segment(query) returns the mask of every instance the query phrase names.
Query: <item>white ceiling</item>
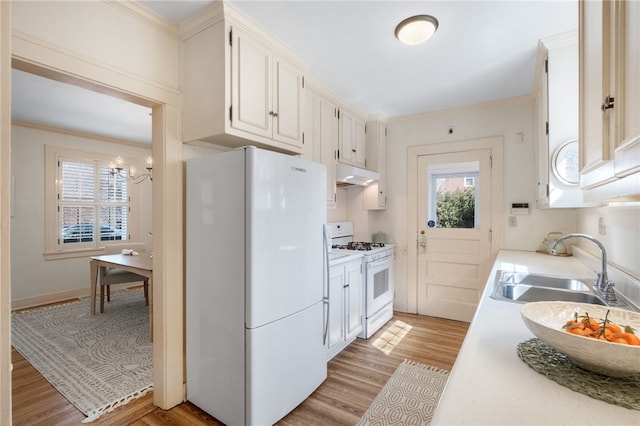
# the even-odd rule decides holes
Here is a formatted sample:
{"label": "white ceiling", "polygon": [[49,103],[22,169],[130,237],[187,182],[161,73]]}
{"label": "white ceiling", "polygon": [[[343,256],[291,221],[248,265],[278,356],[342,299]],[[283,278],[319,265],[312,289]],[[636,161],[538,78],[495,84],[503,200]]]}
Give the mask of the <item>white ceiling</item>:
{"label": "white ceiling", "polygon": [[[313,76],[363,113],[394,117],[531,94],[538,39],[577,29],[577,0],[514,0],[492,1],[478,0],[416,1],[410,2],[389,0],[317,1],[229,0],[233,5],[294,52],[309,68]],[[13,115],[16,119],[95,133],[101,135],[149,143],[151,137],[149,109],[82,89],[13,70]],[[420,46],[405,46],[394,38],[394,28],[399,21],[415,14],[431,14],[439,20],[439,27],[432,39]],[[213,1],[149,0],[141,3],[177,23],[209,6]]]}
{"label": "white ceiling", "polygon": [[102,136],[143,143],[151,144],[151,121],[150,108],[138,105],[113,97],[101,94],[82,88],[13,69],[12,74],[12,119]]}

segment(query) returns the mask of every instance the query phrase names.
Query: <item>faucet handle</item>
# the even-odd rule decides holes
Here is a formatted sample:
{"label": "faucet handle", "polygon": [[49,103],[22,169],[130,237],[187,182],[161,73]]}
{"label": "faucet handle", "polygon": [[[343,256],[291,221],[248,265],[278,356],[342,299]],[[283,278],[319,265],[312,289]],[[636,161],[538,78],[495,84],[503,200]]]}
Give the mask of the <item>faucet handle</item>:
{"label": "faucet handle", "polygon": [[617,302],[617,300],[614,289],[615,283],[611,280],[607,280],[604,284],[602,290],[602,292],[604,296],[606,302],[613,303]]}
{"label": "faucet handle", "polygon": [[603,289],[605,284],[603,281],[603,274],[598,272],[594,271],[596,274],[595,287],[598,289]]}

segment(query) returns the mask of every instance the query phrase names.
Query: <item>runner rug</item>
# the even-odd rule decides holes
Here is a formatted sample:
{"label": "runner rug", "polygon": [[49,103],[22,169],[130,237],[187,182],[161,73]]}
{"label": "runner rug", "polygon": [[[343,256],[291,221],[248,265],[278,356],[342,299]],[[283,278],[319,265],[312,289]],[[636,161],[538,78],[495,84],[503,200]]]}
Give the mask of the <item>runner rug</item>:
{"label": "runner rug", "polygon": [[405,360],[396,370],[384,386],[362,418],[358,421],[357,426],[364,425],[429,425],[442,392],[446,384],[449,375],[448,371],[439,369]]}
{"label": "runner rug", "polygon": [[105,304],[105,313],[91,316],[89,298],[65,304],[34,309],[12,314],[12,345],[27,360],[72,404],[87,417],[82,423],[91,422],[100,416],[145,394],[152,389],[152,345],[149,339],[149,315],[142,290],[125,290],[111,293],[111,301]]}

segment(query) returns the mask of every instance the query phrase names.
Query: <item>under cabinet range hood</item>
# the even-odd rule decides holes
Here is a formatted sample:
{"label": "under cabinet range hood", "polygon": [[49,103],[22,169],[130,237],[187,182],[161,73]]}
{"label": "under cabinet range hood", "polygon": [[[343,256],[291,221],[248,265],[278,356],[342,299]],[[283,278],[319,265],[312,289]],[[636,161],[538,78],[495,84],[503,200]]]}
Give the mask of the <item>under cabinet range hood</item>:
{"label": "under cabinet range hood", "polygon": [[379,180],[379,173],[339,163],[336,166],[336,183],[344,185],[355,185],[366,186]]}

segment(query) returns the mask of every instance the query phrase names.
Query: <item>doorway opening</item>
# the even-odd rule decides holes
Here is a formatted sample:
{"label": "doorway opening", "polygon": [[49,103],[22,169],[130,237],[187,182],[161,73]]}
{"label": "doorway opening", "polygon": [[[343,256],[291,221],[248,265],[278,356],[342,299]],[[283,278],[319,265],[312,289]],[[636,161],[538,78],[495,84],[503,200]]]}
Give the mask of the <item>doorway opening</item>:
{"label": "doorway opening", "polygon": [[[14,59],[13,63],[15,72],[26,74],[28,79],[35,76],[40,79],[48,79],[47,84],[53,84],[54,96],[65,98],[59,90],[66,90],[65,87],[75,91],[91,92],[95,95],[112,98],[117,96],[120,106],[124,108],[135,103],[134,110],[140,111],[140,105],[148,121],[146,128],[147,133],[145,145],[141,143],[130,143],[113,136],[86,133],[79,129],[67,128],[63,125],[57,126],[53,123],[26,122],[19,117],[11,117],[15,120],[14,124],[24,134],[25,130],[45,134],[56,134],[52,139],[59,141],[62,145],[69,143],[68,149],[83,152],[92,152],[101,151],[113,160],[127,150],[132,151],[147,152],[142,158],[149,157],[153,146],[152,123],[153,118],[151,114],[152,108],[157,108],[160,112],[163,106],[138,97],[127,94],[73,77],[29,64]],[[151,252],[153,243],[149,236],[152,232],[152,183],[148,181],[141,186],[133,184],[129,185],[128,200],[131,192],[137,192],[139,196],[135,207],[145,209],[144,215],[138,215],[137,223],[127,223],[127,236],[116,234],[110,238],[103,227],[96,225],[98,234],[93,238],[95,230],[80,233],[82,238],[67,238],[66,234],[61,233],[60,242],[72,245],[77,239],[77,244],[86,245],[92,243],[86,235],[91,235],[98,249],[107,240],[133,240],[142,241],[148,244]],[[17,197],[30,198],[38,204],[45,203],[45,195],[40,193],[43,185],[39,182],[45,182],[44,169],[45,160],[33,162],[34,157],[30,157],[33,163],[29,166],[24,164],[25,156],[19,156],[12,161],[13,176],[17,175],[21,169],[28,169],[28,173],[32,174],[39,185],[31,186],[25,179],[16,179],[16,189],[13,194],[12,207]],[[42,252],[44,233],[40,224],[44,222],[40,217],[36,226],[23,226],[19,229],[14,229],[11,241],[12,253],[21,242],[31,239],[35,241],[36,248],[31,250],[34,256],[40,258],[39,263],[51,265],[55,269],[54,263],[66,263],[75,260],[83,263],[77,268],[88,276],[88,257],[97,253],[87,252],[85,257],[68,258],[54,261],[45,260]],[[12,280],[30,280],[34,274],[34,269],[27,271],[23,268],[19,270],[14,267],[14,261],[19,261],[23,256],[12,256]],[[100,173],[100,182],[109,182],[112,177],[108,175],[108,162],[106,158],[104,164],[97,169]],[[38,305],[39,300],[45,301],[48,296],[27,296],[23,302],[27,304]],[[37,215],[42,215],[44,209],[23,205],[23,209],[16,210],[16,215],[26,211],[28,206]],[[41,279],[40,282],[50,282],[55,277],[59,275],[60,271],[45,272],[51,279]],[[42,97],[44,93],[40,90],[38,101],[51,109],[55,108]],[[73,299],[76,293],[80,293],[85,289],[80,288],[66,292]],[[45,152],[41,142],[35,149],[44,158]],[[103,113],[98,105],[85,104],[85,108],[91,108]],[[95,213],[95,221],[104,221],[103,215]],[[66,266],[58,269],[67,270],[74,270],[76,266],[68,268]],[[133,217],[127,209],[126,218]],[[64,297],[66,291],[60,291],[60,297]],[[118,123],[109,123],[108,126],[118,125]],[[68,141],[74,139],[76,146]],[[113,226],[122,226],[121,221]],[[89,289],[89,278],[85,290]],[[53,293],[49,288],[48,294]],[[100,195],[96,198],[100,202]],[[16,90],[11,91],[16,95]],[[81,175],[86,178],[86,173]],[[60,105],[56,108],[64,108]],[[108,188],[105,194],[109,193]],[[162,309],[157,310],[161,313]]]}

